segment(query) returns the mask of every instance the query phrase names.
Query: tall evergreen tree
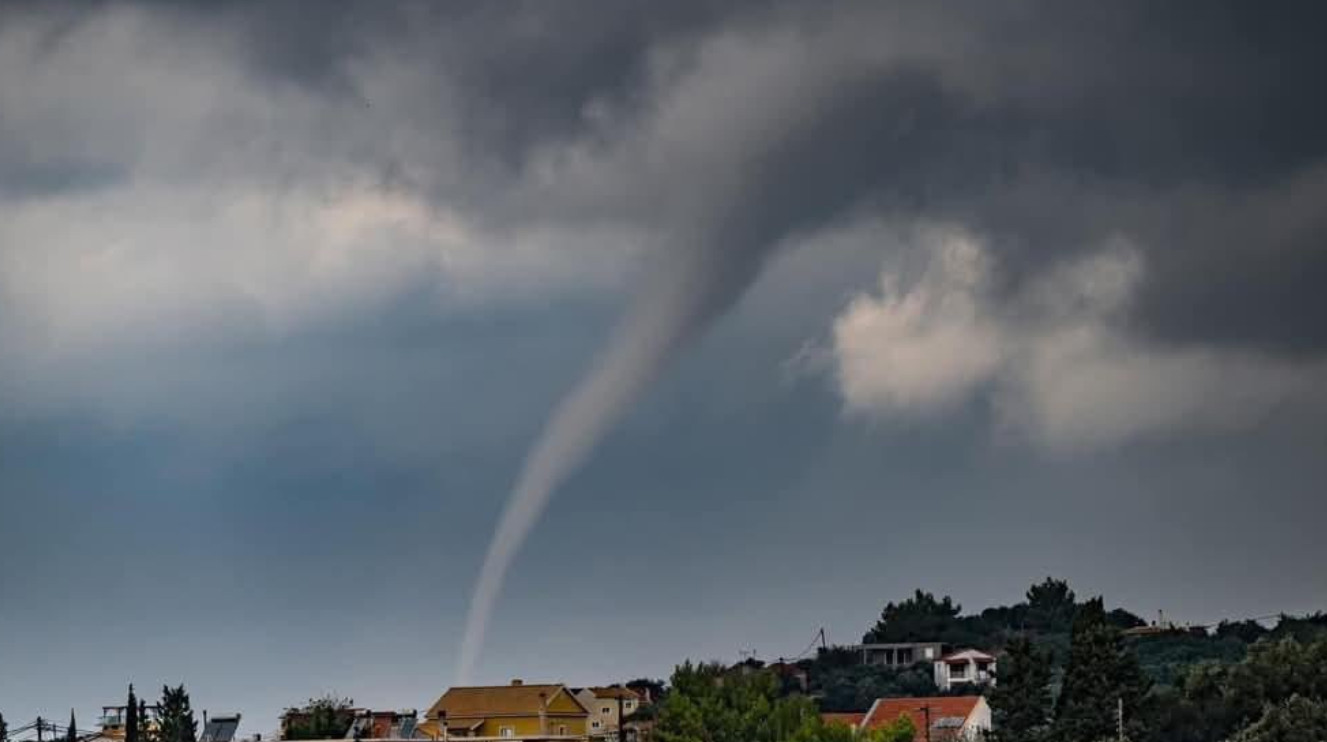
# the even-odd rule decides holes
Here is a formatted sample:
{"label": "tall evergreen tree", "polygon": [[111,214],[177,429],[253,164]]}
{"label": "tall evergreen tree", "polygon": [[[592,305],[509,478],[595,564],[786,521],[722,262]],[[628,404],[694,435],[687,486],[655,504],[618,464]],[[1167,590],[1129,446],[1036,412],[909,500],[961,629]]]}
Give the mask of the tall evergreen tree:
{"label": "tall evergreen tree", "polygon": [[67,742],[76,742],[77,738],[75,714],[73,709],[71,708],[70,720],[68,726],[66,738]]}
{"label": "tall evergreen tree", "polygon": [[197,742],[197,723],[190,705],[190,700],[183,684],[174,688],[163,686],[161,699],[158,708],[157,716],[158,720],[156,738],[156,742]]}
{"label": "tall evergreen tree", "polygon": [[155,742],[156,738],[152,720],[147,711],[146,699],[139,699],[137,717],[138,733],[138,742]]}
{"label": "tall evergreen tree", "polygon": [[995,733],[1000,742],[1034,742],[1044,737],[1051,719],[1052,701],[1050,688],[1051,676],[1051,659],[1048,653],[1040,652],[1027,637],[1018,637],[1010,642],[998,666],[997,683],[990,693],[989,700],[993,712]]}
{"label": "tall evergreen tree", "polygon": [[138,700],[135,695],[132,683],[129,686],[124,723],[124,742],[142,742],[139,737],[139,724],[138,715],[139,709]]}
{"label": "tall evergreen tree", "polygon": [[1122,703],[1126,717],[1126,732],[1139,732],[1142,703],[1150,684],[1133,653],[1125,645],[1120,630],[1107,621],[1101,598],[1097,597],[1083,604],[1075,617],[1072,629],[1070,650],[1061,693],[1056,707],[1055,739],[1070,742],[1092,742],[1117,735],[1117,710]]}
{"label": "tall evergreen tree", "polygon": [[7,742],[8,738],[8,727],[2,712],[0,714],[0,742]]}
{"label": "tall evergreen tree", "polygon": [[1062,631],[1069,628],[1077,607],[1073,590],[1069,588],[1067,581],[1054,579],[1048,576],[1043,582],[1031,586],[1026,594],[1027,607],[1026,620],[1028,628],[1049,631]]}

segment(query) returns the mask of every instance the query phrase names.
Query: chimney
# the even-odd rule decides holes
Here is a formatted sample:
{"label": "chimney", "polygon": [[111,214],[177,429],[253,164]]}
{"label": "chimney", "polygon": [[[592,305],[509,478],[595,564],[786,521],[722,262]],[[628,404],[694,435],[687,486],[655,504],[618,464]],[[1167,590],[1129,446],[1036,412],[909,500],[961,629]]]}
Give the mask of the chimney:
{"label": "chimney", "polygon": [[511,686],[523,686],[523,680],[519,678],[511,680]]}

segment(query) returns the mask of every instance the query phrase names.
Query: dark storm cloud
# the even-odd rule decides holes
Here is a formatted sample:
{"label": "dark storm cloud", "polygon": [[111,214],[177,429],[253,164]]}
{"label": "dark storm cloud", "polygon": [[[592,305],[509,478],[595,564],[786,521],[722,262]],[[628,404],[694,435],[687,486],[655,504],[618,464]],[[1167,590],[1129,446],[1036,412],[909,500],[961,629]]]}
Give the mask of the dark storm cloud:
{"label": "dark storm cloud", "polygon": [[[259,56],[272,72],[308,79],[337,68],[362,37],[405,40],[412,57],[452,85],[465,105],[447,114],[463,139],[502,165],[499,192],[528,175],[529,158],[543,147],[621,137],[620,125],[642,125],[660,106],[649,86],[651,62],[664,50],[693,48],[718,35],[803,30],[814,43],[834,43],[833,25],[879,28],[879,45],[908,47],[887,64],[817,70],[832,48],[815,48],[786,73],[787,96],[807,99],[796,123],[745,120],[746,129],[780,128],[769,143],[737,159],[716,151],[716,167],[734,170],[740,193],[713,194],[720,217],[685,210],[666,219],[713,220],[716,231],[699,250],[761,253],[792,229],[813,227],[854,204],[874,201],[895,212],[969,220],[1009,247],[1009,264],[1036,266],[1120,232],[1138,239],[1152,267],[1138,320],[1141,329],[1171,342],[1215,341],[1291,350],[1319,348],[1327,339],[1314,315],[1327,312],[1318,284],[1326,277],[1321,238],[1322,165],[1327,151],[1327,99],[1314,93],[1327,56],[1312,32],[1324,11],[1310,4],[1275,14],[1247,3],[1070,5],[1034,2],[995,6],[960,3],[839,8],[820,17],[772,6],[731,10],[707,3],[598,7],[570,4],[444,6],[358,20],[358,10],[335,7],[306,25],[280,19],[299,5],[260,12]],[[671,190],[706,189],[705,174],[625,173],[602,208],[651,218],[665,212]],[[730,288],[748,283],[759,262],[737,257],[714,264],[732,272]],[[617,115],[606,127],[586,119],[591,104],[604,104]],[[751,117],[738,85],[728,101],[733,119]],[[1018,199],[1030,192],[1053,199],[1054,209]]]}

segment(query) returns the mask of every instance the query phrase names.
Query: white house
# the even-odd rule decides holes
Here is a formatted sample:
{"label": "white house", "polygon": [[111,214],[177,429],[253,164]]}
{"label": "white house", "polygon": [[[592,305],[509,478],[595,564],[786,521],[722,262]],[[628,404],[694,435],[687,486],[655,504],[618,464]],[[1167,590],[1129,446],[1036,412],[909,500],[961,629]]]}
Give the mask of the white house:
{"label": "white house", "polygon": [[948,696],[944,697],[878,699],[872,706],[860,723],[852,728],[860,730],[876,730],[895,723],[901,716],[910,719],[916,732],[916,739],[934,742],[978,742],[992,727],[991,708],[982,696]]}
{"label": "white house", "polygon": [[996,657],[972,648],[951,653],[942,657],[934,663],[934,679],[937,687],[943,691],[949,691],[958,686],[968,685],[973,686],[994,685],[995,681]]}
{"label": "white house", "polygon": [[641,696],[630,689],[620,686],[616,687],[594,687],[575,690],[575,695],[589,711],[587,730],[591,738],[617,738],[620,727],[618,716],[618,703],[620,697],[623,717],[629,719],[639,708],[642,702]]}

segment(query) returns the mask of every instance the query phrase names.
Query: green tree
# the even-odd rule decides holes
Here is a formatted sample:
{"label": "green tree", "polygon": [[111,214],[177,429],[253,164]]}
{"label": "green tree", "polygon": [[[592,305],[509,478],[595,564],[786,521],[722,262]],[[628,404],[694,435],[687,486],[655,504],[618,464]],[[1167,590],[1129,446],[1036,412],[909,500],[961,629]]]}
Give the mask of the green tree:
{"label": "green tree", "polygon": [[183,684],[175,687],[163,686],[157,714],[158,721],[156,736],[157,742],[197,742],[197,725],[188,694]]}
{"label": "green tree", "polygon": [[1032,585],[1026,593],[1027,611],[1025,619],[1028,628],[1046,631],[1063,630],[1069,627],[1077,610],[1076,596],[1066,581],[1048,577],[1040,583]]}
{"label": "green tree", "polygon": [[1132,652],[1125,645],[1119,630],[1107,621],[1101,598],[1095,598],[1082,605],[1074,619],[1068,660],[1061,692],[1056,709],[1055,738],[1068,742],[1090,742],[1112,736],[1116,733],[1118,705],[1122,703],[1128,720],[1126,731],[1142,732],[1143,700],[1149,691],[1150,683]]}
{"label": "green tree", "polygon": [[676,668],[671,680],[669,693],[661,704],[654,735],[658,742],[846,742],[852,735],[844,736],[844,728],[824,724],[814,704],[803,696],[778,697],[779,682],[771,671],[741,673],[730,672],[718,664],[693,664],[688,662]]}
{"label": "green tree", "polygon": [[1262,717],[1268,707],[1285,703],[1295,696],[1316,701],[1327,701],[1327,638],[1307,645],[1287,638],[1281,641],[1262,641],[1250,646],[1246,658],[1237,664],[1206,662],[1190,668],[1173,688],[1164,690],[1153,699],[1154,709],[1147,739],[1156,742],[1215,742],[1228,739],[1240,729],[1248,726]]}
{"label": "green tree", "polygon": [[77,738],[76,723],[74,710],[71,707],[70,721],[67,729],[66,742],[76,742]]}
{"label": "green tree", "polygon": [[864,736],[867,742],[913,742],[917,733],[916,726],[910,717],[903,715],[897,719],[877,729],[868,731]]}
{"label": "green tree", "polygon": [[288,712],[283,721],[283,738],[289,740],[344,739],[354,721],[353,700],[329,694],[318,698],[311,698],[305,708]]}
{"label": "green tree", "polygon": [[926,641],[937,641],[957,627],[961,606],[955,604],[948,595],[938,601],[933,594],[918,589],[912,598],[896,603],[890,602],[885,606],[877,623],[864,637],[864,642],[871,643]]}
{"label": "green tree", "polygon": [[1232,638],[1248,644],[1252,644],[1267,635],[1270,631],[1257,622],[1252,620],[1245,620],[1232,622],[1222,621],[1216,628],[1216,636],[1223,639]]}
{"label": "green tree", "polygon": [[147,711],[146,699],[139,699],[138,704],[137,718],[138,738],[139,742],[157,742],[157,730],[153,725],[152,720]]}
{"label": "green tree", "polygon": [[8,727],[2,712],[0,714],[0,742],[8,742]]}
{"label": "green tree", "polygon": [[993,725],[1000,742],[1031,742],[1042,739],[1051,720],[1052,702],[1050,686],[1052,673],[1050,656],[1040,651],[1027,637],[1019,637],[1008,643],[1005,656],[1000,659],[997,672],[997,683],[990,693],[989,700],[993,715]]}
{"label": "green tree", "polygon": [[124,742],[146,742],[140,738],[139,731],[139,705],[131,682],[129,686],[124,722]]}
{"label": "green tree", "polygon": [[1296,695],[1281,703],[1269,706],[1259,720],[1241,731],[1232,738],[1232,742],[1321,742],[1327,739],[1327,701],[1310,699]]}

